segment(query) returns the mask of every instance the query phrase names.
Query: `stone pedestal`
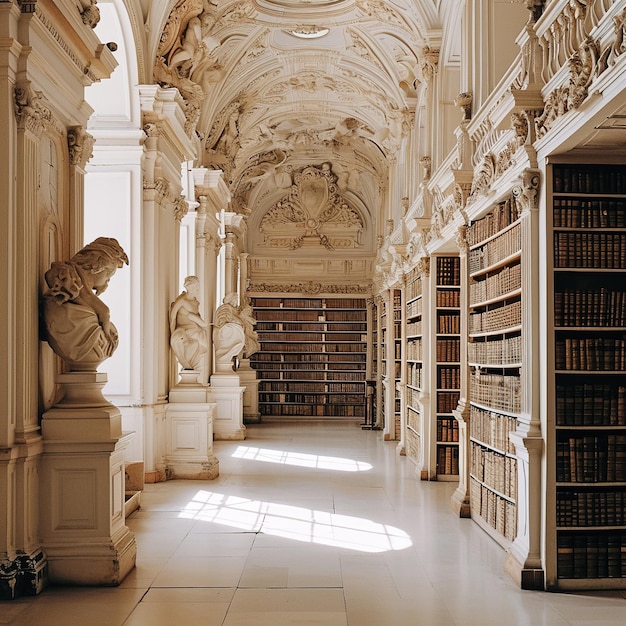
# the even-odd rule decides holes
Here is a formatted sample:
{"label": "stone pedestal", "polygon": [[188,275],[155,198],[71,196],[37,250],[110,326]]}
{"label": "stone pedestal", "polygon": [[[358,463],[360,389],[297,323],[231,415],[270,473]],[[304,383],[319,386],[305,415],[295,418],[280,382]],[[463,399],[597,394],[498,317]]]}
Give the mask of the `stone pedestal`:
{"label": "stone pedestal", "polygon": [[51,583],[85,585],[119,585],[135,564],[137,547],[134,536],[125,524],[125,474],[120,411],[102,397],[101,390],[107,379],[106,374],[94,372],[73,372],[57,377],[65,393],[61,401],[44,414],[42,424],[44,447],[42,464],[40,527],[43,546],[48,558],[48,577]]}
{"label": "stone pedestal", "polygon": [[181,381],[170,392],[166,413],[167,435],[167,447],[166,458],[168,478],[193,479],[215,479],[219,474],[219,462],[213,453],[213,421],[216,404],[209,401],[209,387],[198,382],[200,372],[184,369],[181,373]]}
{"label": "stone pedestal", "polygon": [[216,404],[214,424],[214,440],[244,440],[246,428],[243,423],[243,398],[245,387],[240,385],[240,376],[231,370],[231,374],[225,373],[212,374],[210,381],[211,385],[210,389],[212,401]]}
{"label": "stone pedestal", "polygon": [[258,406],[258,392],[259,382],[257,378],[257,373],[250,365],[250,359],[241,359],[239,367],[237,371],[240,377],[240,382],[245,388],[243,399],[243,416],[244,424],[251,423],[261,423],[261,418]]}

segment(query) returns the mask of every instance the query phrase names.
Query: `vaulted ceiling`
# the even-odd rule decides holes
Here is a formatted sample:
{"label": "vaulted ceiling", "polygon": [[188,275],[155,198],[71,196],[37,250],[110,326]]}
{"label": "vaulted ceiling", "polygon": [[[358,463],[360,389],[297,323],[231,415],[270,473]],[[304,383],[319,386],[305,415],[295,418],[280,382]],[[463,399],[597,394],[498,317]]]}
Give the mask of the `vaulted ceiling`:
{"label": "vaulted ceiling", "polygon": [[389,2],[362,0],[227,0],[219,1],[183,0],[174,6],[157,52],[155,80],[178,87],[188,101],[197,102],[197,131],[202,143],[204,166],[223,168],[235,199],[252,211],[264,188],[277,182],[274,175],[314,163],[330,162],[342,185],[370,205],[386,177],[388,160],[396,154],[412,123],[415,111],[416,81],[420,80],[428,50],[425,17],[418,12],[416,3],[405,0]]}

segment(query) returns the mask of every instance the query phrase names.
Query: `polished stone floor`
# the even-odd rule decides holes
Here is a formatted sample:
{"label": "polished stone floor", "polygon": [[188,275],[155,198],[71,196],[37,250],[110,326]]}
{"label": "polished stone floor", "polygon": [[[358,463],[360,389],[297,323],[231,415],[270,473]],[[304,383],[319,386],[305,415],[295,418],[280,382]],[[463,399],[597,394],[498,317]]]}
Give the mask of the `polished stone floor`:
{"label": "polished stone floor", "polygon": [[174,481],[146,486],[141,506],[127,521],[138,542],[137,567],[118,588],[86,588],[48,587],[40,596],[0,604],[0,624],[59,626],[312,626],[426,626],[599,625],[626,624],[626,592],[559,594],[519,590],[503,572],[504,553],[501,548],[470,520],[456,518],[449,505],[452,484],[419,482],[410,461],[396,453],[396,443],[383,441],[380,431],[363,431],[356,422],[269,421],[249,427],[246,441],[215,443],[214,451],[220,462],[220,477],[213,481]]}

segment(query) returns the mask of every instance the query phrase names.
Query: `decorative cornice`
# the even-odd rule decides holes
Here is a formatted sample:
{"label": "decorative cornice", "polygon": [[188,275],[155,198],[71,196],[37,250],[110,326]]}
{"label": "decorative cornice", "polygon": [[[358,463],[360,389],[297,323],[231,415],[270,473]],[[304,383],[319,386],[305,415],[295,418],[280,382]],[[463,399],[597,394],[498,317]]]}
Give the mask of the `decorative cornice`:
{"label": "decorative cornice", "polygon": [[249,293],[256,292],[274,292],[297,293],[305,295],[315,295],[323,293],[342,294],[370,294],[372,289],[370,284],[351,284],[347,285],[339,284],[326,284],[310,281],[306,283],[291,283],[287,284],[273,283],[251,283],[247,290]]}
{"label": "decorative cornice", "polygon": [[[56,40],[59,45],[68,57],[80,71],[84,75],[92,82],[98,82],[98,78],[89,67],[89,65],[85,65],[78,57],[71,46],[68,43],[52,22],[41,9],[38,3],[32,3],[35,4],[34,13],[41,23],[48,31],[52,38]],[[34,11],[25,11],[22,8],[22,11],[31,13]]]}

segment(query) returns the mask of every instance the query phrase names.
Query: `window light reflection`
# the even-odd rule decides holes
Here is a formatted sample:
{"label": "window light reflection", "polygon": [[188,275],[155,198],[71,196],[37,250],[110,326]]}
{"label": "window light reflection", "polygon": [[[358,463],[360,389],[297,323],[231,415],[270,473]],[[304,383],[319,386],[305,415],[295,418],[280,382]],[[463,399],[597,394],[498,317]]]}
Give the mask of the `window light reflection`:
{"label": "window light reflection", "polygon": [[235,451],[232,456],[236,458],[258,461],[284,464],[319,469],[325,469],[349,472],[367,471],[372,469],[372,465],[368,463],[346,458],[324,456],[295,452],[268,449],[246,446],[239,446]]}
{"label": "window light reflection", "polygon": [[412,545],[410,537],[403,531],[395,527],[375,522],[369,519],[337,514],[295,506],[254,500],[200,490],[178,516],[182,518],[205,521],[228,526],[250,532],[259,532],[303,542],[338,547],[369,553],[376,553],[406,549]]}

